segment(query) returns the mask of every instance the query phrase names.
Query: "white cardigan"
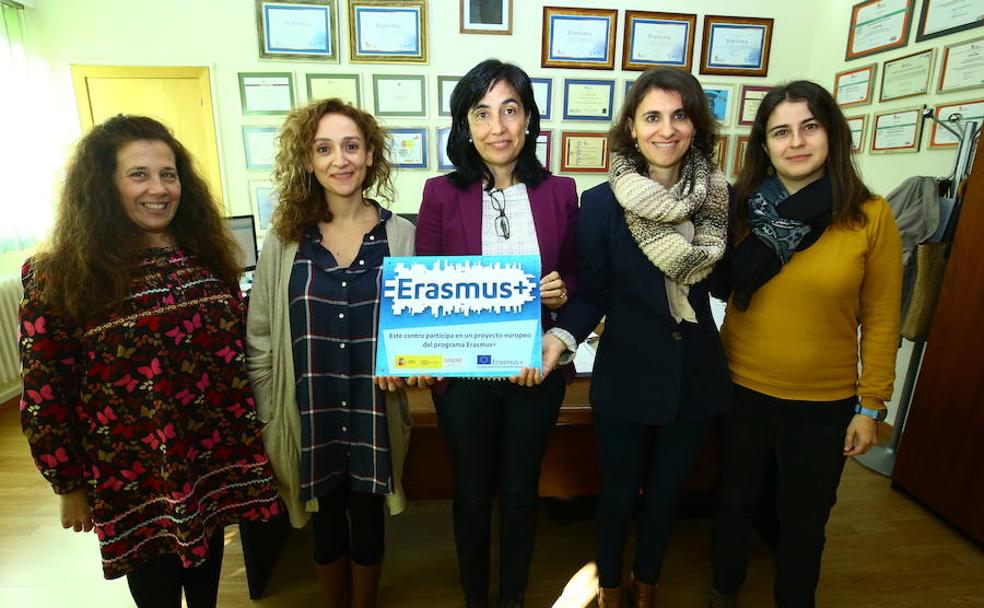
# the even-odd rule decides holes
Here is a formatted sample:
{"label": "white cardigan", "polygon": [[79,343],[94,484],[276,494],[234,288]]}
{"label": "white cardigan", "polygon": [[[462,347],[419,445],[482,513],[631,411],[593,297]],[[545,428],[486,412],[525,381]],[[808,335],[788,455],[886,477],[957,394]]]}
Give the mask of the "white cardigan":
{"label": "white cardigan", "polygon": [[[271,229],[267,234],[257,265],[248,311],[247,328],[247,364],[255,398],[258,418],[264,425],[262,435],[274,472],[280,493],[287,506],[292,526],[300,528],[306,524],[312,512],[317,511],[317,499],[305,502],[300,499],[300,465],[301,437],[300,416],[295,397],[295,382],[289,318],[288,284],[298,246],[297,242],[283,243]],[[386,409],[395,491],[386,497],[390,514],[399,514],[405,507],[405,497],[402,486],[402,471],[409,441],[411,422],[405,391],[386,392]],[[414,227],[411,222],[394,214],[385,225],[390,256],[410,256],[414,254]]]}

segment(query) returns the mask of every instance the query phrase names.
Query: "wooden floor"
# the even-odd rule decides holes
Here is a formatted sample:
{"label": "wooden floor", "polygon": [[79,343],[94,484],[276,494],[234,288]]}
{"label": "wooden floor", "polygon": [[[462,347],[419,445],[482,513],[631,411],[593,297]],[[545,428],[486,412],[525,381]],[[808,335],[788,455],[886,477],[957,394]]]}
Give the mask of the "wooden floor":
{"label": "wooden floor", "polygon": [[[984,607],[984,552],[907,498],[891,489],[888,480],[850,461],[841,484],[840,499],[829,525],[819,605],[832,608],[887,606],[899,608]],[[124,579],[106,581],[101,578],[96,538],[92,534],[82,535],[60,529],[56,499],[35,470],[19,427],[17,408],[0,408],[0,608],[40,607],[109,608],[132,606]],[[387,554],[381,586],[381,606],[414,608],[461,607],[450,527],[450,504],[445,501],[412,503],[405,514],[388,520]],[[543,509],[527,604],[531,608],[553,606],[571,577],[592,560],[594,524],[589,517],[566,523],[550,517]],[[666,561],[656,604],[669,608],[702,606],[708,583],[708,520],[694,516],[680,521]],[[295,531],[263,599],[251,604],[260,607],[310,607],[319,605],[316,584],[309,564],[311,547],[305,531]],[[250,606],[238,536],[229,528],[219,604],[223,607]],[[754,549],[748,581],[741,597],[743,607],[771,606],[771,561],[767,549],[759,543]],[[567,606],[584,606],[575,592]]]}

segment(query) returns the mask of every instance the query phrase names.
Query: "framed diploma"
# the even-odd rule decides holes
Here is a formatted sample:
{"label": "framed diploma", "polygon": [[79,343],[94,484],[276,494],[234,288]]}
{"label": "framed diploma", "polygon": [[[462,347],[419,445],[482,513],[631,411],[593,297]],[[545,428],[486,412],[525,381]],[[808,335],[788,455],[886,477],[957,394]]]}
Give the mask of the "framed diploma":
{"label": "framed diploma", "polygon": [[372,81],[374,100],[374,115],[382,117],[390,116],[411,117],[426,117],[426,106],[425,75],[396,75],[372,74]]}
{"label": "framed diploma", "polygon": [[854,5],[851,18],[845,60],[850,60],[906,46],[911,25],[914,4],[915,0],[865,0]]}
{"label": "framed diploma", "polygon": [[877,63],[837,73],[835,77],[834,92],[834,98],[841,107],[866,105],[872,103],[877,67]]}
{"label": "framed diploma", "polygon": [[678,67],[690,73],[692,66],[692,59],[697,16],[693,14],[670,13],[627,10],[625,14],[622,70],[643,70],[658,66]]}
{"label": "framed diploma", "polygon": [[726,159],[729,141],[729,136],[725,135],[720,135],[718,139],[715,149],[713,160],[720,171],[724,172],[726,169]]}
{"label": "framed diploma", "polygon": [[288,113],[294,106],[293,74],[288,72],[266,73],[239,73],[238,78],[242,111],[243,115],[283,115]]}
{"label": "framed diploma", "polygon": [[917,42],[966,30],[984,25],[984,7],[979,0],[924,0],[917,30],[916,38]]}
{"label": "framed diploma", "polygon": [[917,152],[919,148],[922,119],[922,107],[874,114],[873,131],[870,150],[871,153],[884,153]]}
{"label": "framed diploma", "polygon": [[353,63],[428,63],[427,28],[427,0],[349,0],[349,60]]}
{"label": "framed diploma", "polygon": [[265,181],[249,181],[249,189],[254,216],[258,219],[257,227],[259,232],[264,232],[269,229],[271,217],[276,204],[276,191],[271,182]]}
{"label": "framed diploma", "polygon": [[438,116],[447,117],[451,116],[450,100],[451,94],[461,77],[459,76],[437,76],[438,90]]}
{"label": "framed diploma", "polygon": [[390,160],[396,167],[424,169],[428,168],[427,145],[427,128],[393,128],[388,130],[392,139],[392,144],[390,152]]}
{"label": "framed diploma", "polygon": [[606,173],[609,167],[608,141],[606,132],[581,132],[563,131],[561,135],[561,172]]}
{"label": "framed diploma", "polygon": [[306,74],[306,83],[308,100],[338,98],[358,108],[362,108],[360,78],[359,74]]}
{"label": "framed diploma", "polygon": [[931,48],[920,52],[911,54],[888,61],[883,64],[881,88],[879,101],[881,102],[904,98],[928,93],[935,59],[935,49]]}
{"label": "framed diploma", "polygon": [[[954,120],[958,117],[967,120],[977,121],[979,127],[984,121],[984,98],[976,100],[939,105],[935,106],[935,114],[939,120],[944,122]],[[956,137],[941,127],[937,123],[933,123],[929,144],[929,148],[948,148],[957,147],[958,141]]]}
{"label": "framed diploma", "polygon": [[742,85],[741,90],[739,111],[738,114],[738,124],[744,126],[753,125],[755,117],[762,100],[772,87],[763,85]]}
{"label": "framed diploma", "polygon": [[867,119],[867,115],[862,116],[846,117],[852,139],[852,152],[856,153],[863,150],[866,131]]}
{"label": "framed diploma", "polygon": [[624,86],[623,99],[628,96],[629,92],[631,89],[635,81],[633,80],[626,80],[624,84]]}
{"label": "framed diploma", "polygon": [[972,89],[984,86],[984,37],[944,46],[941,71],[937,92],[942,93]]}
{"label": "framed diploma", "polygon": [[541,367],[541,311],[539,281],[541,268],[539,256],[463,256],[443,257],[421,256],[417,257],[387,257],[383,261],[379,308],[379,324],[374,373],[379,376],[507,377],[517,375],[522,368]]}
{"label": "framed diploma", "polygon": [[467,34],[489,34],[508,35],[512,33],[513,0],[460,0],[460,11],[459,32]]}
{"label": "framed diploma", "polygon": [[613,114],[615,80],[590,80],[564,79],[564,95],[563,116],[564,120],[592,120],[611,121]]}
{"label": "framed diploma", "polygon": [[437,133],[436,142],[437,152],[436,156],[438,169],[444,171],[450,171],[455,169],[447,154],[447,147],[450,131],[450,127],[442,127],[437,129]]}
{"label": "framed diploma", "polygon": [[734,106],[735,86],[730,84],[708,83],[702,83],[702,86],[708,106],[714,119],[723,126],[727,125],[731,122],[732,107]]}
{"label": "framed diploma", "polygon": [[552,131],[548,130],[541,130],[536,142],[536,156],[546,170],[550,170],[551,165],[550,165],[552,146]]}
{"label": "framed diploma", "polygon": [[731,175],[736,177],[740,174],[744,161],[749,139],[749,135],[739,135],[737,138],[735,153],[733,160]]}
{"label": "framed diploma", "polygon": [[768,70],[773,24],[772,18],[754,18],[708,15],[704,17],[703,40],[700,74],[767,76]]}
{"label": "framed diploma", "polygon": [[274,127],[247,126],[242,128],[246,165],[246,170],[264,170],[272,168],[276,149],[275,140],[280,128]]}
{"label": "framed diploma", "polygon": [[562,68],[613,69],[618,10],[543,7],[541,67]]}
{"label": "framed diploma", "polygon": [[258,37],[259,57],[266,59],[314,59],[338,63],[337,32],[337,7],[336,0],[256,0],[256,20]]}
{"label": "framed diploma", "polygon": [[552,86],[553,80],[550,78],[530,78],[537,107],[539,111],[541,121],[546,120],[550,120],[551,116],[552,100]]}

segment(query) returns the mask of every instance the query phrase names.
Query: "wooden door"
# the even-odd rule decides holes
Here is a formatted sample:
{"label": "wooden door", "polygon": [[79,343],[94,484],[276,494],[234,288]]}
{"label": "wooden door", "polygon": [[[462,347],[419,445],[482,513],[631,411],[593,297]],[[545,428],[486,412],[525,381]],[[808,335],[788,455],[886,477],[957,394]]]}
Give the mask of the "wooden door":
{"label": "wooden door", "polygon": [[208,67],[155,67],[81,66],[71,66],[82,131],[86,132],[108,118],[121,113],[145,115],[157,119],[169,127],[177,138],[191,153],[217,200],[222,201],[222,187],[216,142]]}
{"label": "wooden door", "polygon": [[984,543],[984,318],[984,257],[981,246],[984,241],[984,153],[979,148],[973,171],[969,180],[938,303],[927,340],[927,345],[893,472],[894,485],[903,489],[978,542]]}

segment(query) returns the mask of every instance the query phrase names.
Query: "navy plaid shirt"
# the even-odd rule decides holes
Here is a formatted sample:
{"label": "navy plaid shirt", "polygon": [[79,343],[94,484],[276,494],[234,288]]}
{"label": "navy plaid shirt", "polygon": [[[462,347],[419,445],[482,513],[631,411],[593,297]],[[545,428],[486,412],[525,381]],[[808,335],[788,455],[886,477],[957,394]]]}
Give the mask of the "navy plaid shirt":
{"label": "navy plaid shirt", "polygon": [[289,282],[289,310],[296,385],[296,398],[301,418],[301,500],[308,500],[326,494],[347,478],[353,492],[384,494],[392,492],[392,475],[385,409],[385,395],[373,382],[382,260],[390,254],[384,224],[393,214],[377,205],[381,221],[364,237],[359,253],[349,268],[340,267],[331,253],[321,245],[322,237],[316,225],[309,227],[299,245]]}

